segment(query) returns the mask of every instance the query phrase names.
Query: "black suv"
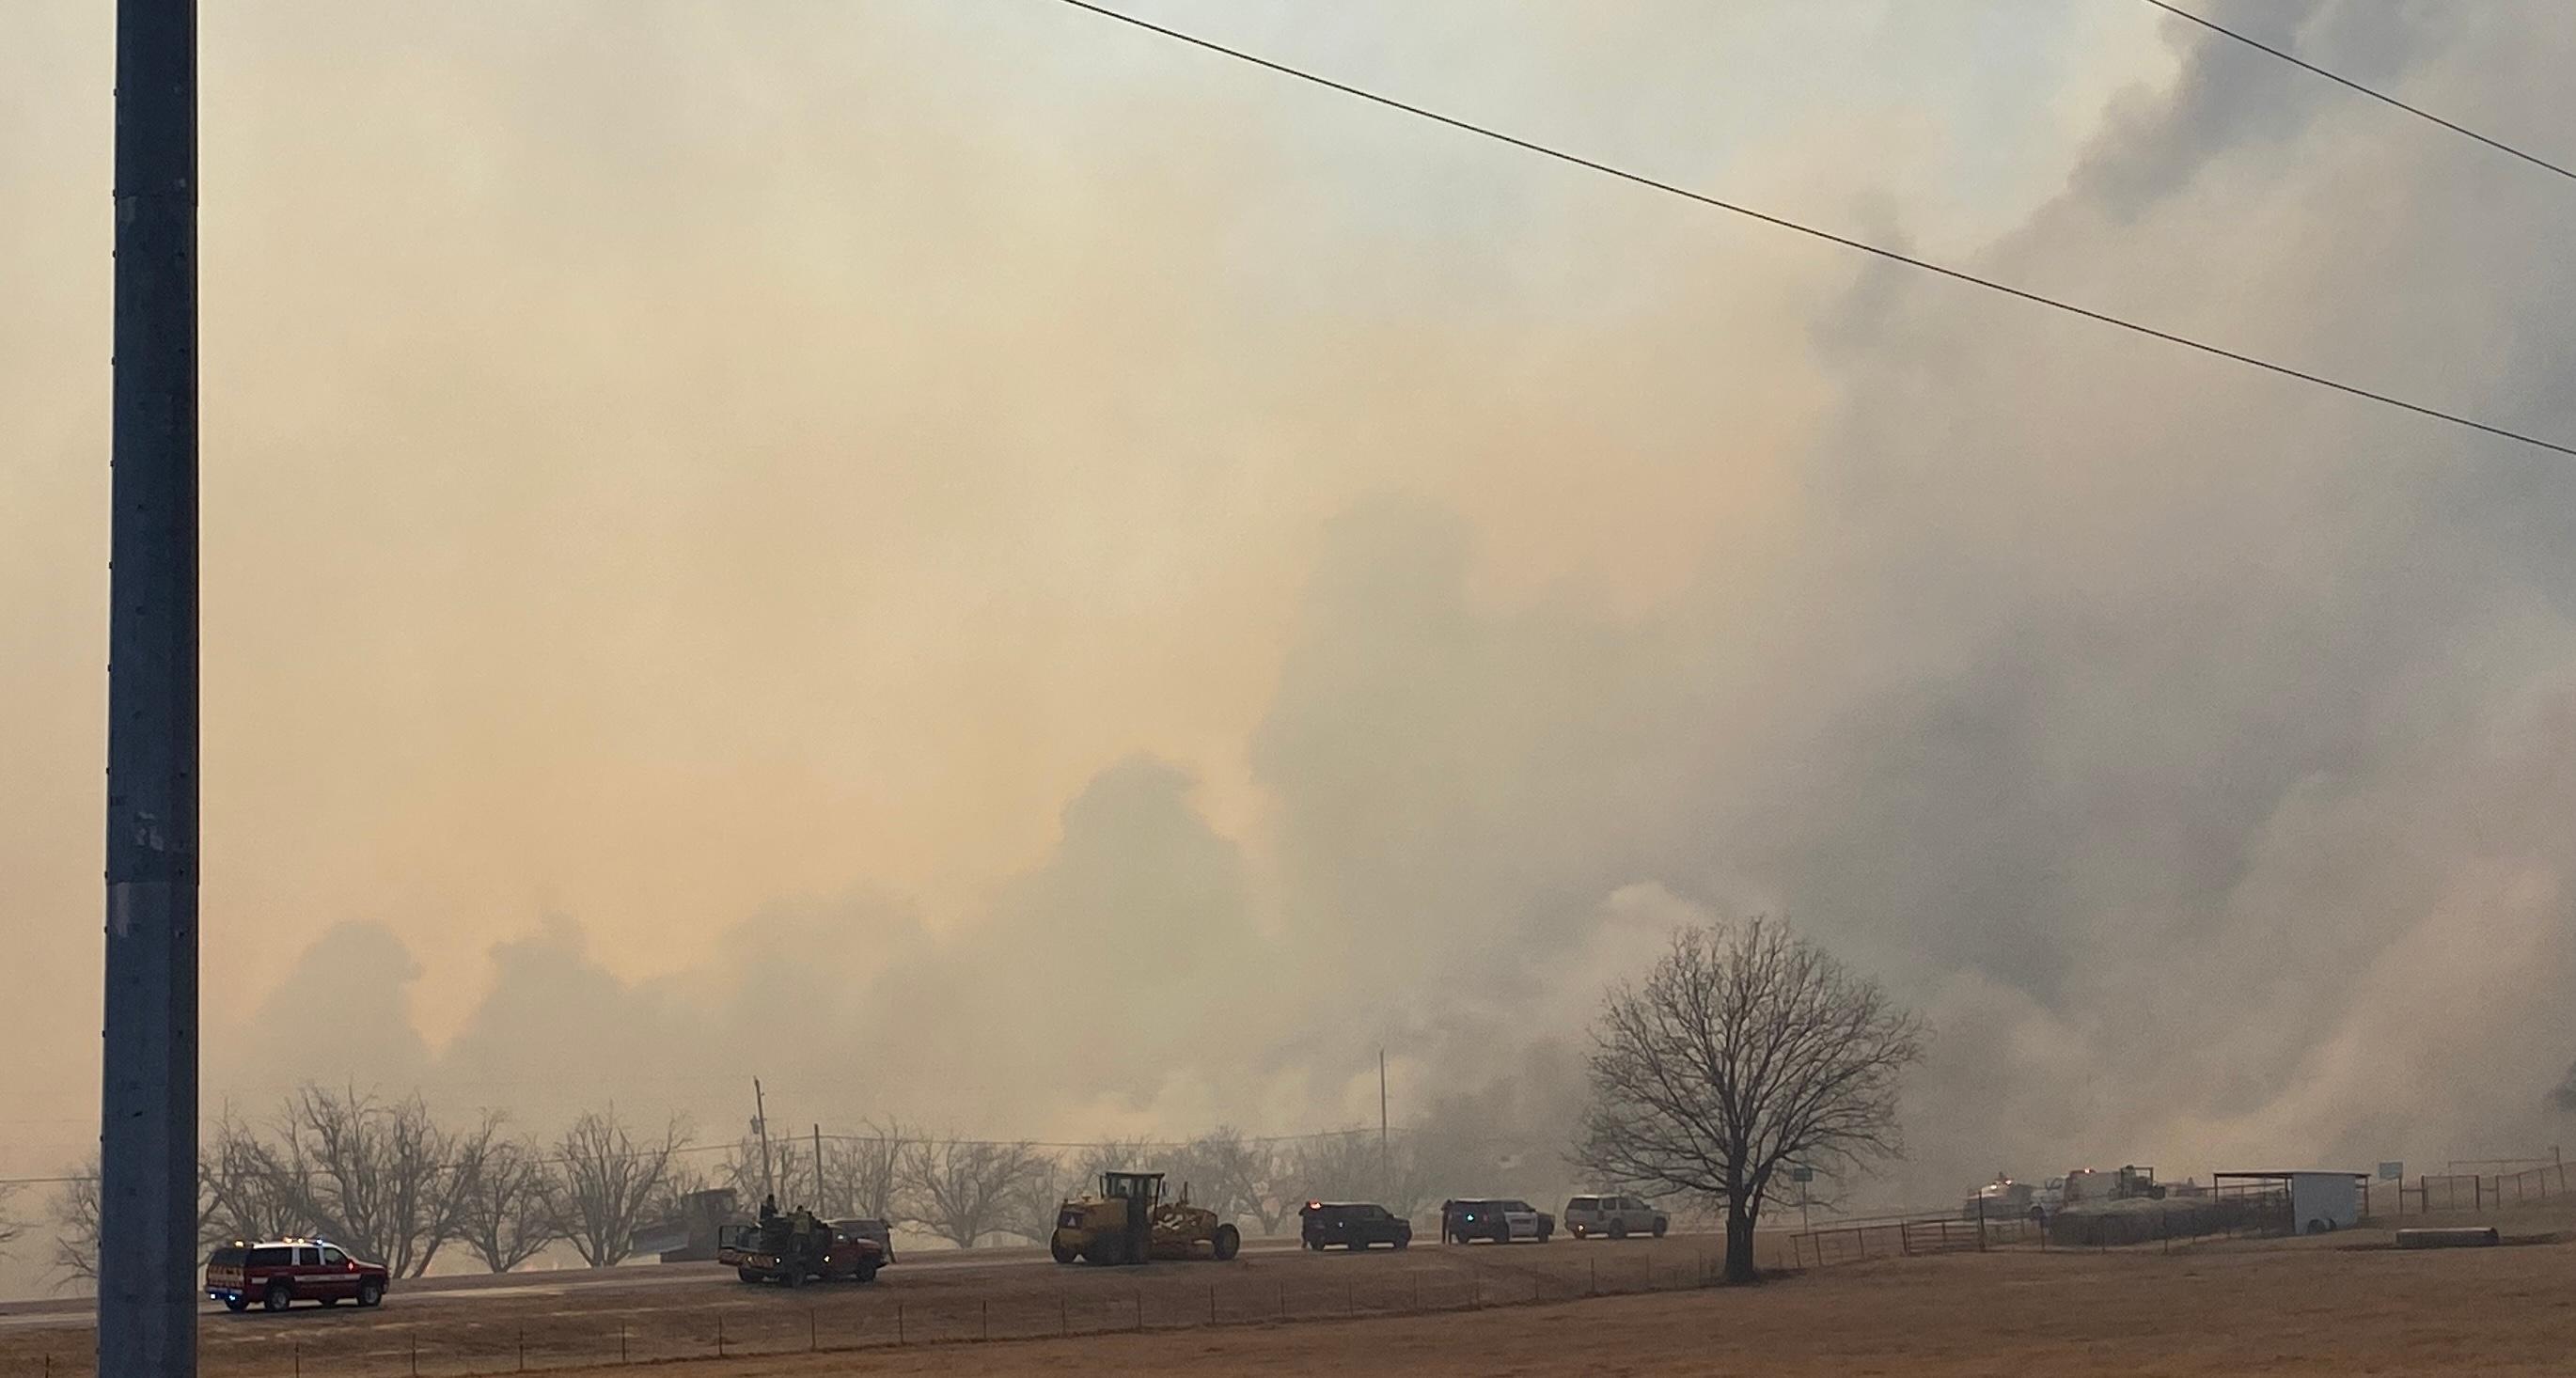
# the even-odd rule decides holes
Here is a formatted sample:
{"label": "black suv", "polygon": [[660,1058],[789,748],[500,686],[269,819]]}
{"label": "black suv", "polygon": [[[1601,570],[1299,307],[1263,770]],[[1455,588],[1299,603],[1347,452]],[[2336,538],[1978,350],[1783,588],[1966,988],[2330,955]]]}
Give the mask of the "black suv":
{"label": "black suv", "polygon": [[1340,1244],[1353,1251],[1363,1250],[1376,1243],[1386,1243],[1399,1250],[1409,1246],[1412,1232],[1411,1222],[1376,1204],[1327,1203],[1314,1201],[1301,1208],[1303,1244],[1309,1249],[1320,1251],[1329,1245]]}

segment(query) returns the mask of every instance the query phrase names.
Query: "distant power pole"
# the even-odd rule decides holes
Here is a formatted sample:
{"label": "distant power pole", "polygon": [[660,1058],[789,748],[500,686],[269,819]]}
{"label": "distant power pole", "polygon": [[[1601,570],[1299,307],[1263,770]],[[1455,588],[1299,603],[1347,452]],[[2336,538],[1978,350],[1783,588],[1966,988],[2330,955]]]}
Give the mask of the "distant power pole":
{"label": "distant power pole", "polygon": [[1380,1048],[1378,1057],[1381,1095],[1381,1166],[1382,1188],[1388,1200],[1393,1200],[1395,1195],[1391,1164],[1391,1152],[1389,1142],[1387,1080],[1384,1048]]}
{"label": "distant power pole", "polygon": [[111,538],[105,864],[105,968],[97,1308],[98,1372],[118,1378],[192,1378],[195,1372],[198,1043],[198,469],[195,58],[195,0],[117,0],[115,86]]}
{"label": "distant power pole", "polygon": [[765,1113],[765,1101],[759,1079],[755,1077],[753,1083],[755,1094],[755,1115],[753,1126],[760,1139],[763,1156],[764,1188],[767,1195],[774,1197],[776,1193],[777,1183]]}

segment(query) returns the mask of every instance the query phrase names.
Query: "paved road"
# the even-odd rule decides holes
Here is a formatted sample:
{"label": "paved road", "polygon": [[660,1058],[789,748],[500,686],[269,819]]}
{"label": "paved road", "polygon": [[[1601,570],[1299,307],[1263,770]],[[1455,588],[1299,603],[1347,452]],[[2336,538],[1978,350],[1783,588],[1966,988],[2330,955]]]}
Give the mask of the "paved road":
{"label": "paved road", "polygon": [[[710,1262],[640,1264],[601,1270],[567,1269],[495,1274],[445,1274],[398,1283],[389,1296],[389,1303],[407,1310],[421,1305],[515,1298],[590,1296],[618,1292],[740,1286],[732,1271]],[[901,1252],[888,1277],[1054,1265],[1047,1250],[1033,1246],[967,1250],[936,1249]],[[0,1303],[0,1329],[84,1325],[94,1313],[94,1301],[84,1297]],[[1292,1251],[1299,1247],[1297,1239],[1247,1239],[1245,1253]],[[201,1315],[224,1315],[222,1305],[209,1301],[200,1306]]]}

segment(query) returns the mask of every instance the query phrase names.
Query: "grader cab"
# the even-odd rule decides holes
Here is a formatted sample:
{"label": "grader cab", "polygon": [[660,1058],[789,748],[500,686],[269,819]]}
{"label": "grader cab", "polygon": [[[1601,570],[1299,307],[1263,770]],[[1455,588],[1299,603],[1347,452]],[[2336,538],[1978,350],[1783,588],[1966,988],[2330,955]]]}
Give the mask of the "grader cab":
{"label": "grader cab", "polygon": [[1186,1186],[1177,1202],[1164,1200],[1165,1174],[1112,1171],[1101,1174],[1097,1192],[1063,1202],[1050,1242],[1051,1255],[1059,1263],[1085,1262],[1098,1265],[1143,1263],[1153,1259],[1232,1259],[1240,1249],[1240,1232],[1211,1211],[1189,1204]]}

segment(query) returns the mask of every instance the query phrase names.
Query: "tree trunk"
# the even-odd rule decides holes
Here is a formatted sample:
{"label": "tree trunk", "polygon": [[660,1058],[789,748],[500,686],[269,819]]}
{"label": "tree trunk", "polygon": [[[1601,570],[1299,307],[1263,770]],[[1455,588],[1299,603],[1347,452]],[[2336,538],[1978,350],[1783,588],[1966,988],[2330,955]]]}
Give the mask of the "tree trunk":
{"label": "tree trunk", "polygon": [[1754,1259],[1754,1220],[1739,1198],[1729,1200],[1727,1208],[1724,1280],[1729,1284],[1747,1284],[1758,1280]]}

